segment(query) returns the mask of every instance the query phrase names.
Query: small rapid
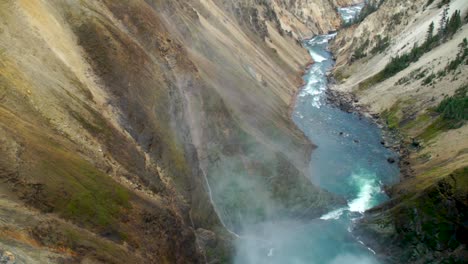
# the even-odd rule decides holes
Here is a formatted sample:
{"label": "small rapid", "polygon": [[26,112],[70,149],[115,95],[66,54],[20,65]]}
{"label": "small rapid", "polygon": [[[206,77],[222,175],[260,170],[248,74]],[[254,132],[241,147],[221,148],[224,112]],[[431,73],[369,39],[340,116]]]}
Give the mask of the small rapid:
{"label": "small rapid", "polygon": [[338,7],[338,12],[339,12],[342,18],[345,23],[349,23],[353,21],[360,12],[361,12],[365,5],[364,1],[363,3],[347,7],[339,8]]}
{"label": "small rapid", "polygon": [[[364,212],[388,199],[383,190],[383,186],[392,184],[398,180],[399,169],[396,164],[387,163],[389,156],[396,160],[396,154],[381,145],[381,131],[373,122],[357,114],[347,113],[332,105],[327,101],[328,75],[334,64],[332,56],[328,50],[329,41],[337,34],[328,34],[315,37],[303,43],[314,62],[307,70],[303,77],[305,85],[297,97],[292,117],[295,123],[316,146],[311,157],[308,178],[315,185],[345,199],[347,203],[340,208],[336,208],[314,219],[286,214],[272,197],[269,182],[264,182],[262,177],[253,177],[253,173],[245,173],[248,163],[245,159],[256,160],[260,158],[268,159],[265,152],[250,149],[243,155],[216,162],[203,171],[210,199],[221,222],[236,240],[236,252],[234,264],[343,264],[354,263],[375,264],[379,263],[374,251],[353,234],[353,228],[356,222],[364,216]],[[349,21],[359,13],[363,5],[338,9],[345,21]],[[300,199],[296,199],[288,208],[303,203]],[[282,191],[294,191],[283,187]],[[307,210],[307,205],[299,210]],[[270,157],[272,161],[278,159]],[[314,197],[320,202],[320,198]]]}
{"label": "small rapid", "polygon": [[[334,64],[332,55],[328,50],[328,44],[337,34],[328,34],[315,37],[303,43],[314,62],[307,70],[303,77],[305,84],[297,98],[293,118],[296,124],[317,147],[313,152],[310,162],[310,180],[316,185],[347,199],[347,205],[341,208],[337,208],[317,218],[306,222],[293,220],[280,222],[265,222],[251,227],[247,232],[263,239],[266,243],[250,240],[238,240],[238,251],[235,263],[257,263],[280,264],[284,263],[305,264],[341,264],[354,263],[375,264],[379,263],[374,251],[353,234],[353,228],[357,220],[363,217],[365,211],[389,199],[383,191],[383,186],[395,183],[398,179],[399,170],[398,165],[386,162],[389,157],[396,159],[396,154],[381,145],[381,130],[370,120],[357,114],[345,112],[327,102],[328,74]],[[362,9],[364,4],[338,9],[345,22],[350,22]]]}

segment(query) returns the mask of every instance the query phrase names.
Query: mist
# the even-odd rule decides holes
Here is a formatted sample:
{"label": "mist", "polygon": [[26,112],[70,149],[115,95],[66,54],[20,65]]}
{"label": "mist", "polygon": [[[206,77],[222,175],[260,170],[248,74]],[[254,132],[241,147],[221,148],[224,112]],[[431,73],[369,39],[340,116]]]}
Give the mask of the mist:
{"label": "mist", "polygon": [[[280,151],[267,145],[257,144],[254,137],[241,129],[227,141],[233,144],[221,149],[212,148],[208,151],[211,155],[207,177],[214,205],[225,227],[236,235],[236,253],[233,262],[237,264],[288,263],[300,264],[379,263],[373,251],[361,242],[353,233],[353,228],[366,210],[388,199],[381,187],[397,180],[398,166],[387,163],[387,158],[397,156],[381,145],[381,131],[369,120],[360,116],[344,112],[327,102],[325,93],[328,84],[326,73],[333,65],[332,55],[327,51],[328,42],[335,34],[315,37],[304,44],[315,62],[304,76],[305,85],[297,100],[293,115],[296,124],[317,147],[312,154],[308,169],[305,173],[291,164],[286,148]],[[350,10],[340,10],[349,16],[358,13],[361,7]]]}

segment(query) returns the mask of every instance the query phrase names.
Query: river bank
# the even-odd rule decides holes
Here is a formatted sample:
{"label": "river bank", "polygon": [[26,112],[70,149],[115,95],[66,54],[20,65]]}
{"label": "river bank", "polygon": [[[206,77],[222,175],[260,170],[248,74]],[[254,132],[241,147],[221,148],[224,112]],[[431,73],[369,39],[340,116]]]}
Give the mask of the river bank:
{"label": "river bank", "polygon": [[[262,204],[249,214],[234,214],[221,206],[220,208],[227,212],[224,216],[227,222],[240,218],[238,228],[244,236],[236,241],[236,251],[235,263],[328,263],[380,263],[373,249],[364,243],[353,231],[355,224],[364,217],[366,211],[387,201],[386,187],[398,181],[399,170],[397,166],[398,156],[391,148],[386,148],[382,143],[382,132],[378,126],[368,118],[354,114],[335,106],[328,98],[329,83],[328,74],[334,65],[333,57],[328,48],[329,41],[335,37],[336,33],[318,36],[304,41],[304,46],[309,53],[312,63],[305,67],[303,78],[304,85],[298,90],[293,102],[292,118],[297,126],[316,147],[312,153],[306,177],[309,182],[343,200],[345,204],[334,204],[329,210],[318,216],[307,217],[307,209],[301,213],[288,216],[282,213],[281,217],[268,213],[277,207],[277,201],[264,199],[269,202]],[[327,203],[326,197],[319,193],[313,199],[306,202],[311,208],[316,204]],[[246,202],[245,197],[235,195],[228,197],[232,203]],[[288,208],[300,207],[303,201],[297,199],[288,205]],[[290,188],[278,186],[280,192],[292,192]],[[300,192],[307,193],[303,188]]]}
{"label": "river bank", "polygon": [[[409,64],[393,76],[368,86],[363,85],[386,67],[395,56],[411,53],[411,48],[425,42],[427,30],[431,23],[438,24],[444,10],[449,10],[448,18],[457,10],[463,14],[467,13],[467,2],[456,0],[444,5],[438,0],[427,6],[424,1],[405,2],[394,0],[384,1],[381,8],[357,25],[341,30],[331,47],[336,57],[337,64],[333,72],[340,82],[330,86],[331,101],[348,111],[367,115],[384,129],[383,143],[399,152],[401,157],[400,164],[401,170],[399,183],[385,188],[391,199],[383,204],[367,211],[355,230],[359,236],[389,263],[467,263],[467,210],[468,206],[467,161],[467,122],[448,128],[443,126],[444,118],[437,109],[445,99],[451,97],[467,82],[467,65],[461,65],[454,71],[447,70],[448,64],[457,58],[468,29],[465,25],[456,32],[454,36]],[[429,83],[431,73],[443,73]],[[394,23],[397,15],[401,18],[400,23]]]}
{"label": "river bank", "polygon": [[[330,34],[316,37],[303,42],[315,63],[310,66],[303,78],[306,84],[301,90],[296,100],[296,105],[293,119],[297,125],[317,147],[312,154],[310,165],[310,179],[316,185],[337,195],[344,197],[347,201],[347,205],[331,211],[308,224],[308,232],[315,234],[303,239],[310,245],[317,244],[321,251],[310,257],[322,259],[321,263],[330,263],[336,259],[357,262],[367,261],[371,263],[380,263],[375,257],[372,249],[366,246],[352,232],[355,222],[362,217],[366,210],[378,205],[387,200],[383,190],[385,185],[389,185],[395,182],[394,176],[398,175],[398,169],[395,164],[398,159],[391,150],[381,145],[381,134],[378,126],[366,118],[345,111],[331,103],[328,99],[329,82],[327,74],[334,64],[333,57],[328,50],[328,43],[336,34]],[[390,158],[396,162],[387,162]]]}
{"label": "river bank", "polygon": [[[374,113],[365,105],[359,104],[359,96],[351,92],[347,92],[333,89],[333,86],[336,82],[332,74],[328,76],[330,85],[326,92],[327,96],[327,102],[346,112],[355,114],[361,117],[367,118],[376,124],[382,131],[382,137],[381,144],[387,148],[391,149],[399,155],[398,160],[398,165],[400,169],[400,181],[408,178],[414,176],[410,164],[410,156],[411,148],[418,148],[420,143],[413,139],[412,142],[408,142],[404,135],[397,129],[391,129],[385,119],[379,113]],[[392,196],[391,186],[386,186],[385,190],[390,197]],[[393,162],[396,160],[389,160],[389,162]]]}

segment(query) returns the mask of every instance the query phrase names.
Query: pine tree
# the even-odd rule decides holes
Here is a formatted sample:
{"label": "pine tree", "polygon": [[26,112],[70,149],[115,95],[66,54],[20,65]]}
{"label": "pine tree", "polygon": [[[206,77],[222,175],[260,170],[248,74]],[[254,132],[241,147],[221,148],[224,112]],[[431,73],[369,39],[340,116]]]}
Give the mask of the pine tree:
{"label": "pine tree", "polygon": [[459,49],[459,53],[458,53],[462,61],[468,56],[468,42],[466,38],[464,38],[462,42],[458,45]]}
{"label": "pine tree", "polygon": [[432,23],[430,24],[427,32],[425,44],[426,48],[429,48],[433,40],[434,37],[433,33],[434,35],[434,22],[430,22]]}
{"label": "pine tree", "polygon": [[446,6],[443,11],[442,14],[441,19],[439,23],[439,25],[438,34],[440,39],[444,38],[446,34],[447,28],[449,6]]}
{"label": "pine tree", "polygon": [[454,35],[458,29],[462,26],[461,16],[461,12],[458,10],[456,10],[452,15],[448,21],[447,24],[446,29],[446,33],[449,37]]}

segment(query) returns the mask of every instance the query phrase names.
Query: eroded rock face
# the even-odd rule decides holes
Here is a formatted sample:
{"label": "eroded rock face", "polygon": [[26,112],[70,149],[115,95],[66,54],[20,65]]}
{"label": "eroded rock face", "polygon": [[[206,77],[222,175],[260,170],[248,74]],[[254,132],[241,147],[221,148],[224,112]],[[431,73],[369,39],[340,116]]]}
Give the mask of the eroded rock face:
{"label": "eroded rock face", "polygon": [[[283,27],[288,31],[292,31],[298,39],[309,38],[317,34],[321,34],[336,30],[342,22],[336,10],[337,6],[334,2],[326,0],[321,0],[317,1],[313,0],[302,0],[298,1],[292,0],[282,0],[278,1],[275,1],[276,6],[281,9],[279,16]],[[344,2],[352,2],[350,1],[341,1]]]}
{"label": "eroded rock face", "polygon": [[466,178],[468,171],[466,168],[456,171],[447,178],[440,181],[422,192],[406,198],[400,198],[382,207],[371,211],[368,216],[361,224],[357,230],[379,253],[391,263],[442,263],[446,261],[456,263],[465,263],[468,259],[467,248],[468,242],[466,238],[468,234],[468,229],[466,223],[468,219],[468,207]]}
{"label": "eroded rock face", "polygon": [[258,32],[262,38],[268,38],[267,27],[263,21],[267,21],[277,28],[281,34],[286,34],[298,40],[306,39],[318,34],[324,34],[336,30],[341,24],[341,18],[337,12],[337,8],[363,2],[359,0],[285,0],[261,1],[244,0],[240,1],[230,1],[231,8],[233,8],[240,23],[244,23],[249,24],[254,31]]}
{"label": "eroded rock face", "polygon": [[[309,208],[309,216],[317,215],[341,201],[311,185],[304,175],[312,145],[289,119],[289,105],[300,83],[300,72],[308,60],[307,54],[286,31],[283,15],[295,17],[291,26],[301,19],[301,27],[312,26],[313,30],[307,33],[290,32],[297,37],[328,31],[339,23],[330,1],[282,2],[170,0],[94,1],[24,1],[0,2],[0,139],[1,217],[13,212],[1,227],[3,236],[18,243],[18,250],[29,246],[35,249],[22,254],[33,262],[85,261],[111,263],[196,263],[206,261],[196,244],[196,229],[216,230],[215,238],[204,239],[210,248],[209,261],[230,257],[229,236],[221,224],[211,202],[205,177],[211,180],[247,175],[266,186],[264,193],[274,197],[286,214],[295,214],[303,208]],[[285,193],[276,190],[278,184],[290,186],[295,192]],[[288,205],[303,200],[292,211]],[[306,8],[309,4],[318,7],[312,11]]]}
{"label": "eroded rock face", "polygon": [[[378,8],[377,12],[371,12],[362,23],[341,30],[336,38],[332,43],[331,47],[337,59],[337,66],[335,71],[339,71],[341,67],[345,67],[364,56],[372,56],[385,51],[396,38],[401,35],[403,30],[407,27],[414,15],[420,12],[427,1],[421,0],[414,1],[378,0],[368,2],[368,6],[373,6],[372,10]],[[408,31],[404,34],[411,34]],[[405,44],[401,43],[400,48]],[[398,52],[396,49],[392,52]],[[406,41],[410,41],[409,37]]]}

